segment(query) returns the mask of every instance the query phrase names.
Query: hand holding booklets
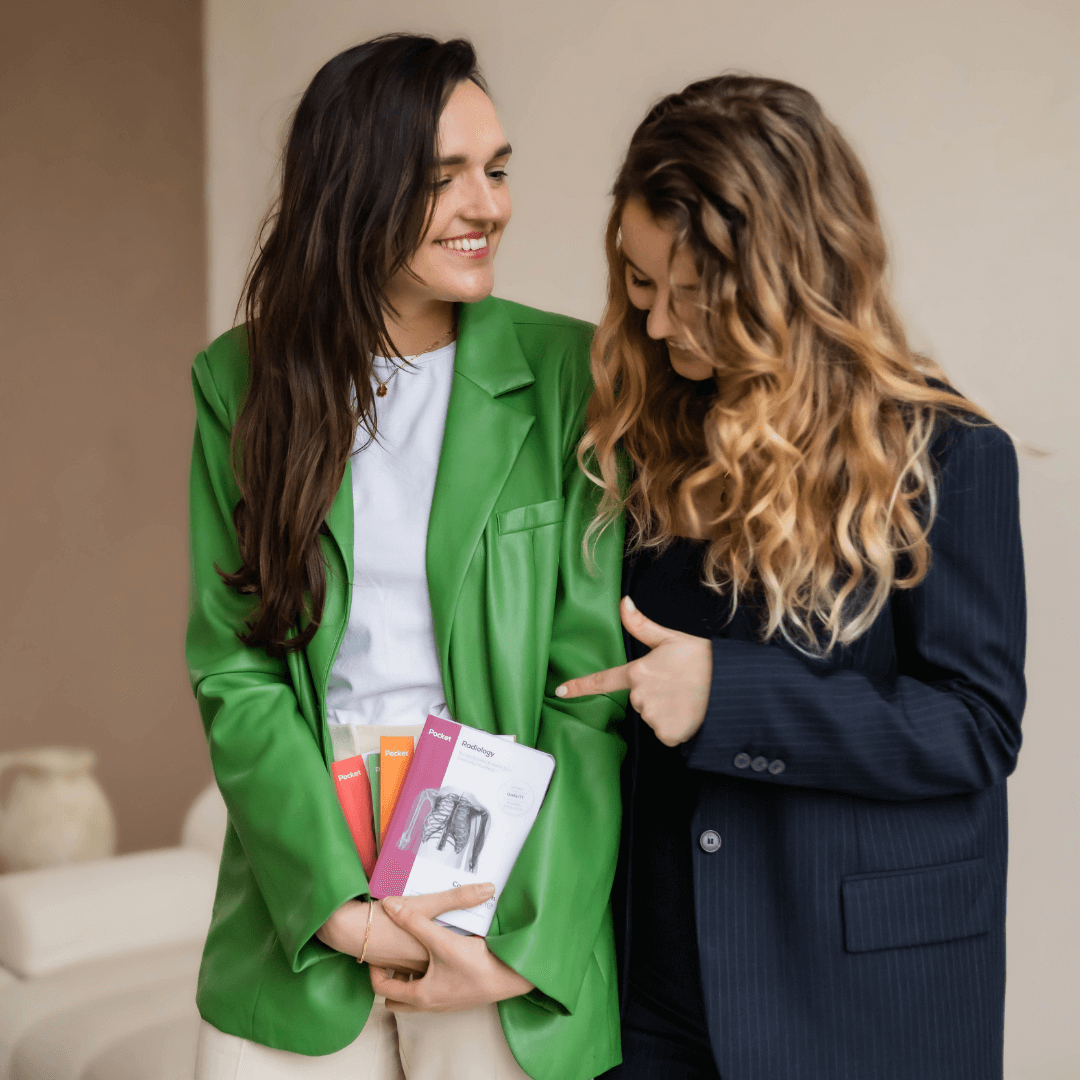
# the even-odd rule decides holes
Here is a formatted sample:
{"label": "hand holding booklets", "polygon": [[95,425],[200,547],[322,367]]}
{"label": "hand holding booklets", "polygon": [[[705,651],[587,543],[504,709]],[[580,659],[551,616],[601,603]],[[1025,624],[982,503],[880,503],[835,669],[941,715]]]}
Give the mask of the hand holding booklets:
{"label": "hand holding booklets", "polygon": [[[333,764],[339,797],[370,882],[373,897],[422,895],[472,883],[493,881],[496,893],[481,906],[443,914],[438,921],[475,934],[486,935],[499,897],[540,808],[556,764],[551,755],[483,731],[429,715],[393,806],[387,800],[387,762],[382,762],[381,801],[383,842],[372,872],[367,866],[376,833],[373,822],[370,783],[361,757]],[[350,795],[349,781],[367,791],[367,818],[362,820],[363,795]],[[356,776],[357,762],[363,777]]]}

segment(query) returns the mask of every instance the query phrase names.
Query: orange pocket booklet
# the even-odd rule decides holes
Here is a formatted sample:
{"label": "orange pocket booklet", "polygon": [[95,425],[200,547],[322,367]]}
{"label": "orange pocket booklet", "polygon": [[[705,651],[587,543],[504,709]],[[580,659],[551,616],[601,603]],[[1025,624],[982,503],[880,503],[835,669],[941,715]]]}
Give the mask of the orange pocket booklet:
{"label": "orange pocket booklet", "polygon": [[414,738],[410,736],[380,736],[380,845],[385,838],[389,823],[405,780],[414,751]]}

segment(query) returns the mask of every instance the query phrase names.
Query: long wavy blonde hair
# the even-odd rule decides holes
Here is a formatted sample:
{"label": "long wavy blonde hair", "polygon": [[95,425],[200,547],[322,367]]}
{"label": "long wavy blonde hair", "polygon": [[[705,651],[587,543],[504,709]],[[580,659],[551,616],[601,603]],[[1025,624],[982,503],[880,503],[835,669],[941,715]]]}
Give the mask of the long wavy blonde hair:
{"label": "long wavy blonde hair", "polygon": [[[886,247],[868,180],[851,147],[808,92],[778,79],[725,75],[691,85],[654,106],[635,133],[616,182],[606,238],[610,292],[592,352],[595,387],[578,461],[604,492],[589,537],[626,510],[630,548],[661,548],[686,530],[709,540],[703,580],[730,595],[732,609],[750,592],[764,605],[762,638],[779,635],[814,655],[855,639],[873,623],[893,589],[911,589],[925,577],[932,557],[927,536],[936,510],[935,473],[929,449],[939,418],[949,415],[970,423],[986,414],[951,388],[938,366],[912,352],[887,294]],[[664,345],[647,337],[646,314],[630,305],[620,235],[621,214],[629,199],[641,199],[655,220],[673,230],[672,256],[687,249],[700,276],[695,327],[683,325],[679,338],[714,367],[714,378],[698,385],[673,372]]]}

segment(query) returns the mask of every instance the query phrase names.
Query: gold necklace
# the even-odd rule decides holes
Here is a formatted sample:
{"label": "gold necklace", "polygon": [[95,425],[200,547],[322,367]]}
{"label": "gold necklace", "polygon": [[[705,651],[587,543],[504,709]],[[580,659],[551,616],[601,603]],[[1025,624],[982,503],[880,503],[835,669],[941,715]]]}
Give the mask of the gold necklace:
{"label": "gold necklace", "polygon": [[376,397],[382,398],[387,395],[389,383],[404,365],[412,366],[411,361],[431,351],[440,345],[448,338],[453,335],[455,328],[451,326],[451,329],[445,333],[420,352],[409,357],[402,357],[403,363],[395,365],[392,372],[383,380],[377,382]]}

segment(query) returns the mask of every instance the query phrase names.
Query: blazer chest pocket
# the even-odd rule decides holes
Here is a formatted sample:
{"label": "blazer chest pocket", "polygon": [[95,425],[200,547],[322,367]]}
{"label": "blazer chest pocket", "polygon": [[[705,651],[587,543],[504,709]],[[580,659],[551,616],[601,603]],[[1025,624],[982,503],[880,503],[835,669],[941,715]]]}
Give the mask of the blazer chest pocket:
{"label": "blazer chest pocket", "polygon": [[986,933],[991,929],[992,895],[984,858],[978,858],[961,862],[882,874],[853,875],[842,879],[842,896],[846,952],[855,953],[945,942]]}
{"label": "blazer chest pocket", "polygon": [[527,505],[498,513],[497,520],[499,534],[504,535],[560,523],[563,519],[565,500],[562,496],[556,499]]}

